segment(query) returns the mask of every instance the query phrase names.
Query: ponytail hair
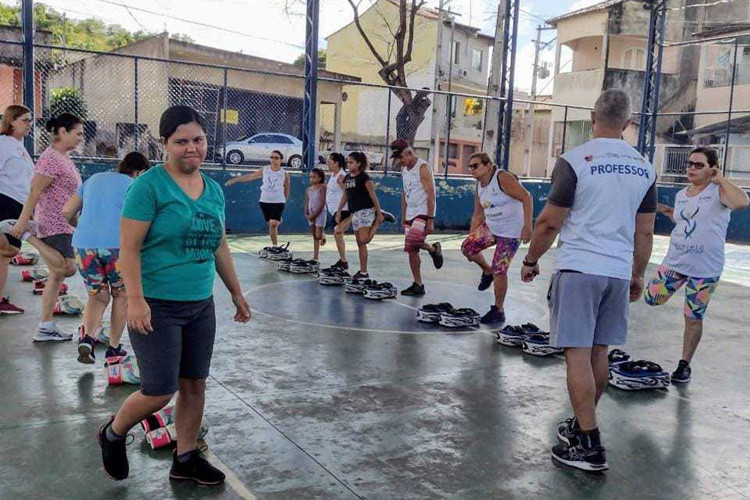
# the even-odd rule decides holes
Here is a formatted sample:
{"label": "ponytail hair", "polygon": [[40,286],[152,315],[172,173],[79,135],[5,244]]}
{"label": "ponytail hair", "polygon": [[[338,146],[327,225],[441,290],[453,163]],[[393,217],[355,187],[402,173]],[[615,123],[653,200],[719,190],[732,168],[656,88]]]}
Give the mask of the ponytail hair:
{"label": "ponytail hair", "polygon": [[69,132],[76,126],[84,122],[78,117],[70,113],[63,113],[59,115],[51,117],[46,123],[45,128],[46,130],[56,136],[62,127]]}
{"label": "ponytail hair", "polygon": [[349,154],[349,157],[358,163],[361,171],[365,171],[368,169],[369,165],[368,159],[365,153],[356,151],[358,152],[353,152]]}

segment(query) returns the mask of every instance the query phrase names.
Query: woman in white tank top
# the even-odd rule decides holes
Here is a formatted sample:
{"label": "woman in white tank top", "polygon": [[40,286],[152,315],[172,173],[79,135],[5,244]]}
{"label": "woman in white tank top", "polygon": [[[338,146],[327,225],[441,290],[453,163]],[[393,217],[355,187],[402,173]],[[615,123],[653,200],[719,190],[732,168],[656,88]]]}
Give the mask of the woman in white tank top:
{"label": "woman in white tank top", "polygon": [[346,159],[341,153],[331,153],[326,162],[331,174],[327,183],[326,192],[326,203],[331,222],[334,227],[334,237],[339,255],[339,260],[333,266],[343,269],[348,269],[344,234],[350,225],[351,221],[347,203],[342,209],[342,221],[339,225],[335,223],[335,216],[341,199],[345,190],[344,184]]}
{"label": "woman in white tank top", "polygon": [[704,316],[711,296],[717,285],[724,266],[724,247],[731,211],[747,208],[749,199],[745,192],[724,178],[718,164],[718,155],[714,149],[697,146],[691,153],[687,165],[687,175],[690,185],[677,193],[674,208],[659,204],[659,212],[669,216],[675,224],[671,237],[667,255],[644,291],[646,303],[653,306],[660,305],[668,301],[681,286],[686,285],[686,299],[684,311],[685,323],[682,358],[671,378],[672,382],[687,383],[691,377],[690,363],[702,336]]}
{"label": "woman in white tank top", "polygon": [[[532,232],[533,200],[528,192],[513,174],[501,170],[495,167],[486,153],[477,153],[471,156],[469,165],[473,176],[478,182],[470,233],[461,246],[462,253],[468,260],[477,264],[483,270],[478,289],[484,290],[494,283],[495,302],[491,307],[489,312],[482,317],[482,323],[501,323],[505,321],[504,302],[508,287],[507,271],[521,243],[526,243],[530,240]],[[482,251],[494,245],[495,251],[491,266],[484,258]]]}
{"label": "woman in white tank top", "polygon": [[270,155],[271,165],[264,166],[261,170],[229,179],[225,184],[228,187],[237,183],[248,183],[262,178],[261,192],[259,204],[269,228],[269,235],[274,246],[278,246],[278,228],[282,221],[282,216],[287,198],[290,191],[290,176],[282,167],[283,154],[275,149]]}

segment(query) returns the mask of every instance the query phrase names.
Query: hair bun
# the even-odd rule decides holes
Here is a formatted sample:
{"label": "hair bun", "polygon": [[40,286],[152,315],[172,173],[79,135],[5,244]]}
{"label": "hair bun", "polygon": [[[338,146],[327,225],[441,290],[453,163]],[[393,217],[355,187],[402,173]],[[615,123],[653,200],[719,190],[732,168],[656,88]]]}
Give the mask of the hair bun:
{"label": "hair bun", "polygon": [[54,116],[47,120],[47,121],[45,125],[45,129],[49,132],[54,132],[56,128],[56,121],[57,123],[56,116],[55,118]]}

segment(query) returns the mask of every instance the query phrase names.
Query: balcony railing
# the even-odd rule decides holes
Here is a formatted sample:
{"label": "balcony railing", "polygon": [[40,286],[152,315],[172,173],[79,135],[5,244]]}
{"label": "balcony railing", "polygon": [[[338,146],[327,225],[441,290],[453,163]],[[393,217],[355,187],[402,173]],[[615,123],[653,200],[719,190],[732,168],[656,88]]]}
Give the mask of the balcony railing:
{"label": "balcony railing", "polygon": [[[709,68],[704,75],[703,82],[705,88],[714,88],[730,86],[732,82],[732,66],[727,67]],[[750,84],[750,64],[739,64],[736,66],[735,85],[741,85]]]}

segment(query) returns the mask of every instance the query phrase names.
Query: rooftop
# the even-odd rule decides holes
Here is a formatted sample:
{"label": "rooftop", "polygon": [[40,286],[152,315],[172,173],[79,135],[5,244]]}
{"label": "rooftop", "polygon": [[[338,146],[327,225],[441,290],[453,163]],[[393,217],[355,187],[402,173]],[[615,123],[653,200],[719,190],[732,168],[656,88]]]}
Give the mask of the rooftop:
{"label": "rooftop", "polygon": [[565,14],[547,20],[547,24],[554,26],[560,21],[592,12],[604,10],[628,0],[607,0],[591,6],[569,12]]}

